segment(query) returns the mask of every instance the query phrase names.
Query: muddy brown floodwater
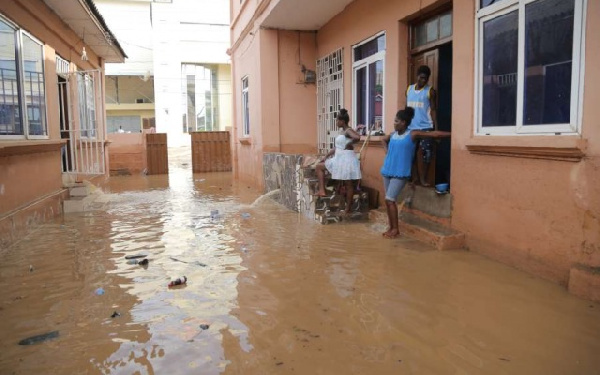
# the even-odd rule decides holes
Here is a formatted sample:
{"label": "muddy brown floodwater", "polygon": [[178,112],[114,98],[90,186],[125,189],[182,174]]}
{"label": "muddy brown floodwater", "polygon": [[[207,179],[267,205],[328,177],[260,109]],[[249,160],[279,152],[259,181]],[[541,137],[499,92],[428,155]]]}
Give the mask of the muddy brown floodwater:
{"label": "muddy brown floodwater", "polygon": [[[39,227],[0,254],[0,374],[444,374],[600,374],[600,305],[568,295],[564,288],[465,251],[441,252],[410,239],[385,240],[374,223],[344,223],[321,226],[267,199],[253,205],[258,193],[235,183],[229,173],[191,174],[189,166],[175,165],[168,176],[113,177],[94,193],[98,197],[93,212],[66,215]],[[17,345],[21,339],[57,330],[58,338],[28,346]],[[125,255],[148,254],[148,267],[126,263]],[[168,289],[171,276],[187,275],[187,286]],[[102,287],[105,294],[95,294]]]}

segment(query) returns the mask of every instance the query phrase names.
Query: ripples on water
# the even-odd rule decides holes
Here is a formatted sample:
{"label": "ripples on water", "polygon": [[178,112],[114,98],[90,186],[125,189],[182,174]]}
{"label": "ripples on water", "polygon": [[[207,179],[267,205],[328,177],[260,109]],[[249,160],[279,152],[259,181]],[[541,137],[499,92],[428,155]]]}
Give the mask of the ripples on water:
{"label": "ripples on water", "polygon": [[[597,355],[600,349],[600,319],[592,304],[569,296],[561,288],[465,252],[441,253],[411,239],[385,240],[367,222],[320,226],[264,198],[255,203],[258,193],[234,183],[228,173],[193,175],[187,169],[174,168],[170,176],[113,178],[103,188],[101,209],[83,214],[72,214],[40,226],[0,256],[0,326],[3,336],[0,346],[0,373],[214,374],[224,372],[250,374],[281,373],[317,374],[358,373],[445,374],[467,373],[480,374],[591,373],[600,367]],[[16,346],[22,338],[58,329],[61,337],[35,346]],[[148,254],[149,267],[127,264],[125,255]],[[171,276],[187,275],[188,284],[178,288],[166,288]],[[101,286],[106,294],[99,296],[93,292]],[[114,310],[122,315],[111,319]]]}

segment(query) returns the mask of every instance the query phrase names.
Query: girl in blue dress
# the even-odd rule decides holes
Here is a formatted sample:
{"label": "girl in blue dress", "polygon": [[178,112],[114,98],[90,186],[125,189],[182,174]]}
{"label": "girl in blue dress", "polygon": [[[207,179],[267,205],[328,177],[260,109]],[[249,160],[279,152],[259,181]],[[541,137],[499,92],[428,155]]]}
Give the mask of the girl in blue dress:
{"label": "girl in blue dress", "polygon": [[387,238],[394,238],[399,235],[398,222],[398,215],[397,200],[400,193],[410,178],[417,139],[422,138],[438,138],[451,136],[449,132],[439,131],[430,131],[410,130],[409,126],[415,114],[413,107],[408,107],[397,112],[394,122],[394,132],[384,137],[382,141],[383,147],[386,153],[385,159],[381,171],[384,180],[385,200],[389,224],[389,229],[382,235]]}

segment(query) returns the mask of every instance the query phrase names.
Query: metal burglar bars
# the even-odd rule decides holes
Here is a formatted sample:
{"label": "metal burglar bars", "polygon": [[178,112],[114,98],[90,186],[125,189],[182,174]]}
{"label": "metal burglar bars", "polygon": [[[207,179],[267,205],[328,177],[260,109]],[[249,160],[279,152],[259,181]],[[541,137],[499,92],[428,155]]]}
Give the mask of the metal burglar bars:
{"label": "metal burglar bars", "polygon": [[317,110],[318,142],[318,149],[319,153],[325,153],[333,147],[337,131],[335,124],[335,116],[342,107],[343,95],[343,49],[340,49],[317,61]]}
{"label": "metal burglar bars", "polygon": [[66,77],[66,81],[59,82],[61,129],[61,137],[68,140],[63,150],[63,172],[73,174],[97,175],[104,174],[106,169],[104,148],[106,129],[104,118],[105,111],[102,90],[100,71],[96,70],[74,72],[61,76]]}

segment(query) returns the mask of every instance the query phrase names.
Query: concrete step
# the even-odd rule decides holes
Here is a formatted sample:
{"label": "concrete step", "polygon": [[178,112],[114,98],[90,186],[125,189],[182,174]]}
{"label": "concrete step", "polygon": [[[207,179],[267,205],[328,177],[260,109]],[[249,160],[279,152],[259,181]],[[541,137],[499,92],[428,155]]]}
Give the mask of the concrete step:
{"label": "concrete step", "polygon": [[79,184],[78,185],[70,187],[69,188],[69,193],[71,197],[84,197],[89,195],[90,193],[89,185]]}
{"label": "concrete step", "polygon": [[571,268],[569,277],[568,288],[569,292],[579,297],[600,302],[600,267],[591,267],[579,264]]}
{"label": "concrete step", "polygon": [[[428,244],[439,250],[448,250],[463,249],[465,244],[465,234],[446,227],[440,224],[430,221],[408,212],[402,212],[399,216],[399,227],[401,234],[415,239]],[[388,225],[387,213],[384,209],[370,210],[370,219]]]}
{"label": "concrete step", "polygon": [[75,196],[71,197],[63,202],[63,211],[65,214],[69,213],[84,212],[90,210],[95,199],[95,196]]}

